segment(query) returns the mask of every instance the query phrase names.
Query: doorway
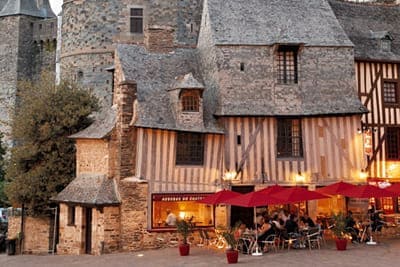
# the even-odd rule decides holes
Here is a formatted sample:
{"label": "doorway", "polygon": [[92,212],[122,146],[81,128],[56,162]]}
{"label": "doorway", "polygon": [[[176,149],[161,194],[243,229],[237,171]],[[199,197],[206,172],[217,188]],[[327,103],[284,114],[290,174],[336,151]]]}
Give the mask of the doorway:
{"label": "doorway", "polygon": [[87,254],[91,254],[92,240],[92,208],[84,208],[85,218],[85,253]]}
{"label": "doorway", "polygon": [[[231,216],[230,225],[233,226],[240,220],[241,222],[245,223],[248,228],[253,228],[254,226],[254,216],[254,208],[250,208],[235,206],[231,206]],[[232,191],[237,192],[243,194],[248,193],[254,191],[254,186],[232,186]]]}

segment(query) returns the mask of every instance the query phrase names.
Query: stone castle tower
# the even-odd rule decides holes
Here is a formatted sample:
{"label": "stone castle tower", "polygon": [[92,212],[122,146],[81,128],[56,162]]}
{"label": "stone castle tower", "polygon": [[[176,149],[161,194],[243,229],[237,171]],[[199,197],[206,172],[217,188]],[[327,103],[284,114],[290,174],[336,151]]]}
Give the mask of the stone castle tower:
{"label": "stone castle tower", "polygon": [[10,142],[9,134],[10,132],[10,121],[12,114],[12,109],[16,103],[17,83],[22,80],[36,80],[43,70],[55,71],[55,61],[57,21],[56,17],[50,7],[48,0],[0,0],[0,131],[6,134],[6,141]]}
{"label": "stone castle tower", "polygon": [[108,106],[112,104],[114,50],[116,43],[129,43],[142,44],[151,50],[163,50],[167,53],[171,48],[195,46],[197,42],[197,38],[200,25],[202,6],[202,0],[114,0],[104,1],[86,0],[84,1],[64,1],[62,16],[62,43],[60,59],[61,67],[61,77],[75,80],[84,87],[92,89],[104,105]]}

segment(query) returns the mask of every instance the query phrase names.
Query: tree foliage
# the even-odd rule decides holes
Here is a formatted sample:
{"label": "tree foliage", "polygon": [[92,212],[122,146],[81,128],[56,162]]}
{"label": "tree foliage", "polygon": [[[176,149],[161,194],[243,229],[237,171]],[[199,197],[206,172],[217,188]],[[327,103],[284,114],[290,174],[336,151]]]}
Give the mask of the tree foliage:
{"label": "tree foliage", "polygon": [[49,204],[49,200],[59,192],[73,179],[75,172],[75,150],[74,141],[67,137],[83,129],[91,123],[89,115],[98,109],[97,99],[88,91],[80,89],[74,84],[63,80],[59,85],[55,85],[53,77],[48,74],[44,74],[39,82],[24,82],[19,85],[18,103],[13,120],[12,134],[16,144],[11,150],[11,157],[6,170],[6,193],[11,203],[25,204],[29,211],[35,214],[41,213]]}

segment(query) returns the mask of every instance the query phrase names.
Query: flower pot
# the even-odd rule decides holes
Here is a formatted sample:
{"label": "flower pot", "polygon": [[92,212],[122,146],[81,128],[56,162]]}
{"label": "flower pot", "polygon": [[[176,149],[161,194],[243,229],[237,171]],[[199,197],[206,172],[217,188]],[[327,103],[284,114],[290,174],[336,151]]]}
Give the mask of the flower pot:
{"label": "flower pot", "polygon": [[346,250],[347,244],[347,239],[336,239],[335,242],[336,240],[336,244],[337,250]]}
{"label": "flower pot", "polygon": [[180,244],[179,247],[179,251],[181,256],[188,256],[190,251],[190,245],[188,244]]}
{"label": "flower pot", "polygon": [[239,251],[237,250],[226,250],[226,254],[228,263],[229,264],[237,263],[238,261]]}

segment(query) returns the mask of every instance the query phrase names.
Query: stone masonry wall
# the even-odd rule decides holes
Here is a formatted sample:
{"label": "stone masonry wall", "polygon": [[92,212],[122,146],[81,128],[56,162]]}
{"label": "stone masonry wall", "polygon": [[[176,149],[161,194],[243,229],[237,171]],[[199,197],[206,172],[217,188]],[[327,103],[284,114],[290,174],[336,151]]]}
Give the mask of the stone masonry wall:
{"label": "stone masonry wall", "polygon": [[[196,44],[202,8],[202,0],[174,0],[170,1],[160,0],[114,0],[106,1],[88,0],[82,1],[73,0],[64,1],[62,27],[61,70],[61,77],[74,79],[85,88],[92,89],[105,106],[110,105],[112,101],[111,74],[105,69],[113,63],[113,51],[116,43],[143,43],[147,29],[157,25],[173,29],[173,43],[184,46]],[[131,7],[140,7],[144,9],[144,28],[145,34],[130,34],[130,11]],[[161,31],[159,37],[149,35],[149,40],[158,38],[170,44],[171,40],[170,32],[165,36],[166,31]],[[148,43],[156,43],[152,41]]]}
{"label": "stone masonry wall", "polygon": [[76,172],[78,176],[79,175],[85,173],[90,173],[103,174],[107,175],[109,170],[109,159],[108,142],[104,140],[97,140],[92,139],[88,140],[84,139],[77,139],[76,142],[76,164],[77,168]]}
{"label": "stone masonry wall", "polygon": [[23,247],[24,253],[31,253],[35,254],[40,253],[47,253],[50,248],[49,239],[50,241],[50,235],[53,235],[53,232],[50,231],[51,229],[50,225],[51,221],[49,217],[39,218],[29,217],[25,217],[24,230],[24,234]]}
{"label": "stone masonry wall", "polygon": [[[43,253],[47,253],[51,247],[51,244],[49,243],[50,237],[53,233],[50,226],[51,221],[49,217],[24,217],[24,238],[22,243],[23,253],[36,254]],[[21,232],[21,216],[10,216],[8,224],[8,238],[11,239],[17,238],[19,233]],[[19,242],[17,242],[17,254],[21,251]]]}
{"label": "stone masonry wall", "polygon": [[122,202],[121,207],[121,251],[133,251],[151,247],[153,246],[152,242],[149,242],[149,238],[150,234],[146,231],[147,227],[147,210],[148,204],[147,200],[148,190],[148,186],[146,182],[141,184],[124,180],[119,181],[119,190]]}
{"label": "stone masonry wall", "polygon": [[[323,99],[335,102],[336,96],[331,92],[351,88],[355,89],[354,78],[354,71],[353,52],[352,48],[338,47],[302,47],[298,56],[298,84],[284,85],[276,83],[276,62],[274,53],[275,47],[271,46],[254,47],[250,46],[222,46],[217,48],[217,59],[219,87],[219,97],[222,108],[226,107],[227,112],[231,107],[254,107],[252,111],[257,111],[257,107],[268,107],[268,103],[274,103],[274,112],[278,114],[296,114],[300,110],[308,110],[302,99],[306,99],[309,104],[314,105],[313,110],[315,110],[315,102],[309,99]],[[244,63],[244,71],[240,71],[240,63]],[[357,98],[354,93],[353,99]]]}
{"label": "stone masonry wall", "polygon": [[120,236],[120,220],[119,207],[105,207],[103,208],[93,209],[92,226],[92,255],[100,255],[106,253],[111,253],[119,251]]}
{"label": "stone masonry wall", "polygon": [[10,16],[6,17],[0,17],[0,83],[0,132],[6,133],[6,138],[10,140],[8,135],[10,134],[10,125],[7,123],[11,121],[12,108],[15,103],[15,96],[17,80],[18,75],[17,74],[18,67],[17,63],[18,55],[18,36],[15,32],[19,25],[19,18],[15,16]]}
{"label": "stone masonry wall", "polygon": [[84,242],[84,235],[82,230],[83,228],[83,211],[82,207],[77,206],[75,212],[75,225],[68,225],[68,206],[65,204],[60,204],[59,229],[59,242],[57,246],[57,254],[64,255],[62,254],[75,255],[84,254],[83,240]]}

